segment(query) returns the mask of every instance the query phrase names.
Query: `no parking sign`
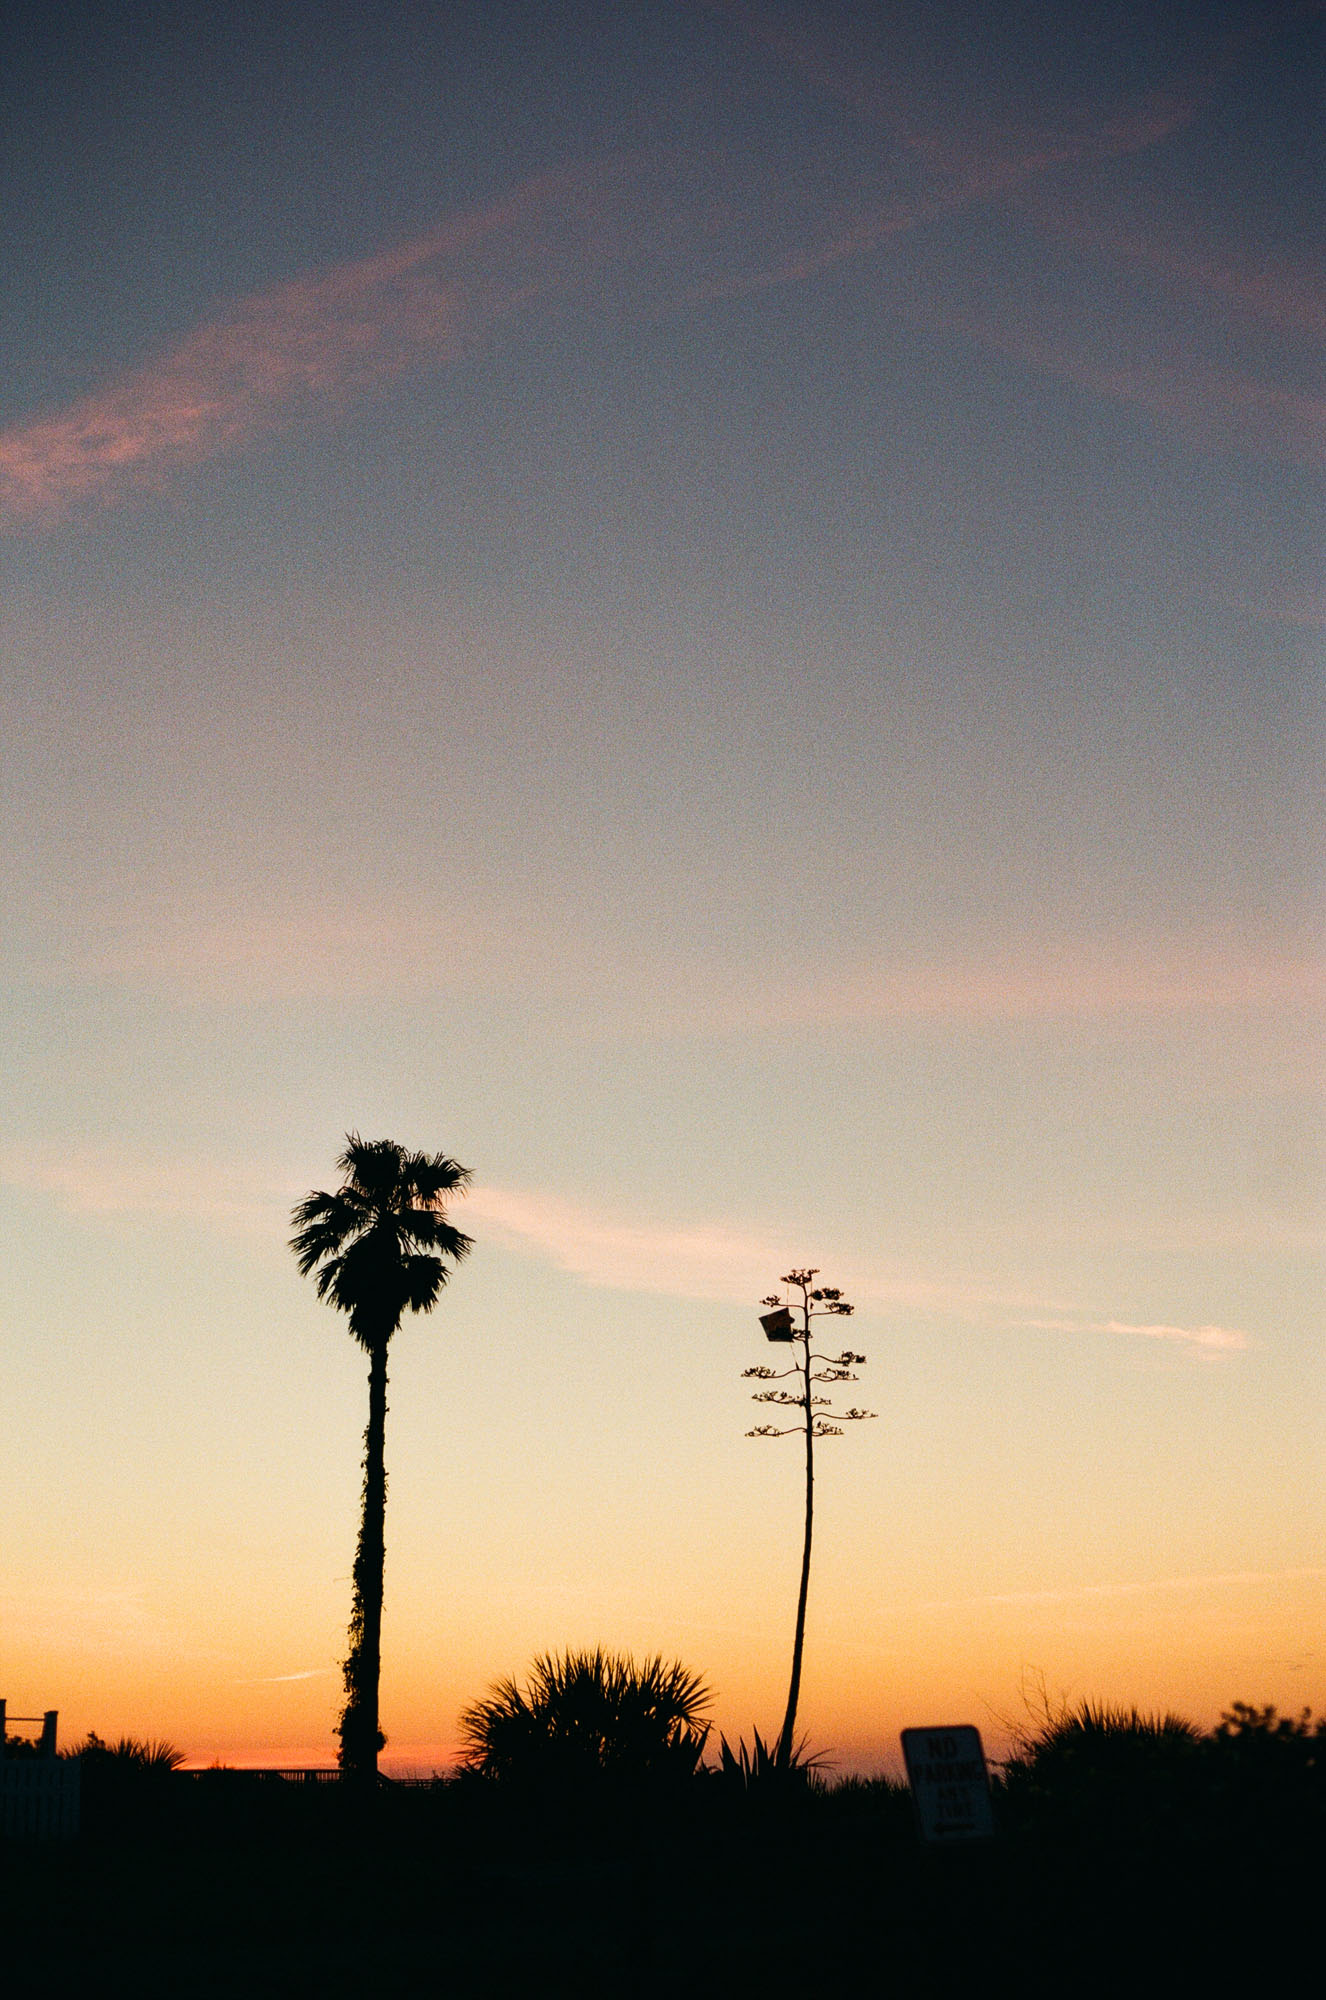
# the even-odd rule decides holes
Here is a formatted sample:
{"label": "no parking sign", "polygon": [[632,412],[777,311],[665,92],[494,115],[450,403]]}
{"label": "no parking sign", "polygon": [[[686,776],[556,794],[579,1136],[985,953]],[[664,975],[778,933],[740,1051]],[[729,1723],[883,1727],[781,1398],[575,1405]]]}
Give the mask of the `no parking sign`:
{"label": "no parking sign", "polygon": [[987,1768],[979,1731],[975,1726],[960,1725],[929,1729],[917,1728],[903,1730],[901,1737],[904,1759],[923,1839],[940,1843],[992,1837],[995,1829]]}

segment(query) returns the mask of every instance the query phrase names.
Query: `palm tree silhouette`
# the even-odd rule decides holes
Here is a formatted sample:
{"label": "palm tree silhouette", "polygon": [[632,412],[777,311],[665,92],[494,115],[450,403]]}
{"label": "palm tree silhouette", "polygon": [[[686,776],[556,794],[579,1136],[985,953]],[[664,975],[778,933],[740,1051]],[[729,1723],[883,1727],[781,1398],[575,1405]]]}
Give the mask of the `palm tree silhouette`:
{"label": "palm tree silhouette", "polygon": [[370,1783],[377,1776],[377,1756],[385,1740],[379,1729],[378,1711],[385,1548],[386,1478],[384,1456],[388,1346],[406,1311],[431,1312],[449,1275],[448,1259],[455,1264],[471,1249],[471,1239],[446,1221],[443,1198],[468,1186],[470,1173],[447,1156],[410,1153],[391,1140],[369,1142],[352,1132],[336,1165],[346,1178],[336,1193],[312,1191],[292,1212],[296,1232],[289,1241],[303,1276],[316,1272],[317,1293],[347,1314],[351,1334],[369,1354],[369,1415],[364,1437],[362,1515],[354,1566],[348,1655],[343,1663],[345,1700],[337,1726],[342,1771]]}

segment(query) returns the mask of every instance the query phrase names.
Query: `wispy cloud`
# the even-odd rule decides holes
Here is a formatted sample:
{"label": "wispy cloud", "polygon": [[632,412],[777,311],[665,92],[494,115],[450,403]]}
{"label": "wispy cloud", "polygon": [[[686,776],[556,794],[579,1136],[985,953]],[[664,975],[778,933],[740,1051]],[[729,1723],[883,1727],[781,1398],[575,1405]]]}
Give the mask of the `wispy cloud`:
{"label": "wispy cloud", "polygon": [[[630,1212],[571,1200],[540,1190],[516,1190],[477,1186],[466,1197],[466,1211],[490,1238],[543,1257],[596,1287],[726,1303],[748,1308],[769,1290],[787,1259],[785,1233],[718,1223],[676,1225]],[[974,1312],[1009,1300],[1009,1293],[975,1279],[954,1278],[893,1263],[836,1258],[835,1269],[858,1303],[889,1309]]]}
{"label": "wispy cloud", "polygon": [[[482,1239],[538,1255],[596,1287],[747,1305],[767,1292],[788,1252],[777,1232],[716,1222],[678,1224],[535,1190],[480,1184],[463,1197],[466,1222]],[[278,1244],[286,1237],[288,1212],[304,1185],[297,1172],[272,1166],[175,1156],[135,1145],[10,1144],[0,1147],[0,1186],[49,1197],[71,1214],[89,1218],[129,1217],[148,1222],[173,1221]],[[844,1273],[859,1299],[879,1306],[972,1311],[990,1304],[1029,1305],[1019,1293],[878,1262]]]}
{"label": "wispy cloud", "polygon": [[799,986],[795,980],[751,1003],[753,1020],[763,1025],[876,1021],[997,1022],[1108,1019],[1163,1019],[1189,1014],[1312,1008],[1326,998],[1326,970],[1310,961],[1254,955],[1226,947],[1175,944],[1169,947],[1119,946],[1107,953],[1095,944],[1072,945],[1060,941],[1023,954],[925,965],[846,969],[831,978]]}
{"label": "wispy cloud", "polygon": [[[466,1213],[482,1221],[488,1236],[546,1257],[594,1286],[726,1303],[747,1308],[772,1287],[786,1256],[785,1234],[712,1225],[677,1227],[536,1191],[515,1191],[478,1187],[466,1197]],[[860,1307],[888,1312],[934,1313],[1074,1336],[1108,1335],[1175,1342],[1192,1352],[1221,1353],[1246,1350],[1253,1344],[1244,1331],[1207,1324],[1194,1326],[1081,1316],[1000,1318],[1017,1299],[1016,1289],[974,1276],[945,1274],[848,1254],[834,1256],[834,1276]]]}
{"label": "wispy cloud", "polygon": [[[165,489],[176,475],[303,422],[329,418],[409,370],[454,359],[513,313],[548,312],[558,300],[650,317],[696,298],[798,281],[973,203],[1018,200],[1050,172],[1154,148],[1193,119],[1248,43],[1296,16],[1294,7],[1262,9],[1168,86],[1121,105],[1072,107],[1038,119],[974,122],[956,106],[927,103],[919,77],[880,72],[808,34],[805,20],[752,5],[721,5],[752,37],[886,132],[902,164],[848,186],[823,164],[778,167],[718,152],[699,158],[661,150],[573,164],[529,179],[501,199],[448,219],[414,240],[224,305],[172,347],[66,407],[0,431],[0,528],[42,528],[134,494]],[[1299,457],[1320,449],[1321,419],[1310,398],[1226,371],[1169,380],[1160,360],[1116,371],[968,313],[966,331],[1133,406],[1193,423],[1215,396],[1232,414],[1235,439]],[[1302,278],[1156,244],[1097,226],[1097,247],[1240,298],[1249,308],[1306,324],[1308,290]],[[1056,194],[1042,221],[1084,241],[1093,225]],[[610,273],[611,307],[594,287]]]}
{"label": "wispy cloud", "polygon": [[920,1612],[943,1612],[1001,1605],[1032,1607],[1142,1596],[1154,1593],[1181,1593],[1254,1587],[1290,1582],[1326,1580],[1326,1566],[1302,1566],[1280,1569],[1209,1573],[1103,1584],[1077,1585],[1049,1590],[998,1592],[979,1596],[933,1601],[907,1608]]}
{"label": "wispy cloud", "polygon": [[[573,1199],[545,1190],[479,1183],[463,1197],[464,1225],[482,1241],[537,1257],[597,1288],[728,1304],[747,1310],[774,1285],[788,1254],[785,1229],[716,1220],[673,1222],[628,1207]],[[306,1185],[300,1168],[181,1157],[132,1145],[66,1146],[49,1143],[0,1146],[0,1186],[49,1197],[74,1216],[177,1222],[279,1246],[286,1236],[290,1207]],[[978,1273],[944,1271],[894,1259],[834,1251],[834,1275],[859,1306],[883,1311],[950,1315],[977,1323],[1081,1336],[1106,1335],[1175,1342],[1192,1351],[1229,1352],[1254,1344],[1241,1330],[1212,1325],[1185,1326],[1089,1315]]]}
{"label": "wispy cloud", "polygon": [[1182,338],[1164,355],[1144,356],[1121,365],[1093,350],[1101,330],[1093,325],[1047,333],[1032,326],[1024,306],[1000,316],[951,305],[935,312],[919,304],[909,315],[948,334],[957,334],[1116,403],[1137,409],[1206,450],[1245,452],[1315,469],[1326,462],[1326,396],[1307,393],[1292,384],[1265,379],[1248,370],[1210,363],[1191,348],[1184,354]]}
{"label": "wispy cloud", "polygon": [[[882,122],[912,155],[912,170],[902,177],[905,184],[881,194],[867,184],[856,190],[839,220],[817,215],[795,243],[764,264],[747,260],[713,276],[688,296],[701,298],[744,293],[803,281],[971,206],[1010,199],[1052,168],[1144,149],[1168,137],[1196,114],[1197,100],[1164,103],[1069,132],[1006,131],[982,135],[920,130],[905,114],[904,100],[895,86],[886,97],[891,115]],[[872,116],[878,113],[880,98],[863,88],[859,76],[842,74],[831,64],[822,75],[833,92]],[[915,273],[908,272],[908,291],[916,284]],[[808,59],[799,66],[816,69]]]}
{"label": "wispy cloud", "polygon": [[[1254,45],[1321,10],[1318,0],[1289,0],[1208,24],[1208,44],[1165,84],[1125,102],[1007,108],[1005,115],[974,116],[950,80],[947,96],[935,79],[948,71],[895,58],[885,67],[876,51],[852,45],[849,28],[759,0],[706,0],[712,10],[733,20],[753,41],[887,136],[915,165],[915,184],[909,194],[739,281],[745,287],[798,280],[953,211],[987,203],[1030,216],[1041,229],[1099,257],[1157,275],[1168,286],[1233,305],[1250,318],[1318,342],[1326,328],[1320,267],[1304,259],[1207,237],[1203,242],[1113,214],[1070,184],[1098,162],[1150,152],[1194,122]],[[1326,458],[1326,401],[1292,381],[1269,379],[1255,367],[1212,363],[1195,335],[1170,323],[1162,338],[1134,328],[1135,351],[1123,366],[1099,352],[1097,316],[1047,325],[1044,302],[1012,294],[1002,304],[983,273],[970,279],[962,266],[942,272],[910,270],[896,310],[933,332],[956,333],[1179,430],[1199,448],[1240,451],[1316,467]],[[1060,312],[1070,295],[1061,288],[1052,303]]]}
{"label": "wispy cloud", "polygon": [[557,1266],[596,1285],[612,1289],[654,1291],[698,1299],[746,1300],[768,1290],[769,1274],[779,1255],[770,1236],[735,1230],[722,1225],[668,1226],[603,1211],[540,1191],[518,1191],[476,1186],[465,1197],[465,1212],[499,1241],[549,1257]]}
{"label": "wispy cloud", "polygon": [[1137,1323],[1114,1319],[1097,1320],[1054,1318],[1027,1318],[1010,1324],[1032,1330],[1081,1334],[1109,1334],[1180,1343],[1194,1349],[1226,1352],[1248,1349],[1252,1344],[1249,1337],[1244,1331],[1209,1324],[1192,1326],[1158,1323]]}
{"label": "wispy cloud", "polygon": [[440,911],[397,900],[356,902],[348,896],[331,904],[225,913],[128,912],[68,948],[29,959],[26,974],[37,981],[154,992],[218,1006],[301,1000],[454,996],[519,1004],[530,994],[566,1006],[569,1031],[579,1036],[706,1035],[906,1023],[1133,1022],[1140,1028],[1190,1015],[1304,1015],[1326,1001],[1326,968],[1310,957],[1195,938],[1051,938],[976,954],[844,964],[827,975],[788,967],[776,985],[751,978],[752,966],[733,956],[652,953],[585,936],[522,904]]}
{"label": "wispy cloud", "polygon": [[324,1666],[283,1674],[239,1680],[233,1684],[239,1686],[254,1686],[301,1682],[333,1674],[337,1670],[332,1667]]}
{"label": "wispy cloud", "polygon": [[639,162],[610,161],[553,172],[528,180],[503,200],[454,218],[408,244],[288,282],[224,308],[170,350],[54,415],[30,420],[0,433],[0,526],[48,525],[82,508],[164,485],[171,475],[283,429],[300,419],[330,413],[415,365],[455,356],[508,314],[540,304],[583,281],[594,264],[629,243],[631,217],[648,182]]}
{"label": "wispy cloud", "polygon": [[1118,263],[1155,273],[1172,286],[1207,299],[1218,298],[1284,332],[1319,340],[1326,338],[1326,268],[1308,252],[1214,236],[1210,222],[1187,217],[1187,233],[1150,215],[1145,224],[1133,215],[1107,205],[1099,190],[1090,197],[1058,187],[1025,189],[1018,205],[1042,231]]}
{"label": "wispy cloud", "polygon": [[304,422],[332,417],[412,369],[442,364],[481,342],[512,314],[550,314],[560,303],[642,323],[671,306],[776,263],[809,233],[836,244],[845,210],[826,172],[770,177],[755,159],[658,148],[570,165],[526,180],[503,199],[450,219],[411,241],[224,305],[173,347],[57,412],[20,422],[0,433],[0,529],[42,528],[139,493],[164,490],[175,475]]}
{"label": "wispy cloud", "polygon": [[[907,60],[894,49],[886,66],[871,50],[853,43],[847,24],[761,0],[704,0],[710,11],[730,19],[754,41],[806,78],[814,87],[842,101],[944,175],[965,199],[986,198],[1046,169],[1150,148],[1190,123],[1246,46],[1270,30],[1269,20],[1254,17],[1244,27],[1219,36],[1213,46],[1170,83],[1112,107],[1094,103],[1062,107],[1052,119],[975,118],[964,104],[944,101],[935,80],[948,74],[947,67]],[[1266,11],[1287,19],[1297,9],[1285,6]],[[949,97],[961,87],[955,74]],[[936,18],[932,32],[942,34],[942,23]]]}
{"label": "wispy cloud", "polygon": [[242,1235],[270,1235],[274,1227],[280,1229],[292,1198],[284,1182],[249,1165],[172,1155],[129,1143],[67,1144],[10,1142],[0,1146],[0,1186],[49,1197],[71,1214],[92,1218],[126,1216],[153,1221],[184,1221]]}

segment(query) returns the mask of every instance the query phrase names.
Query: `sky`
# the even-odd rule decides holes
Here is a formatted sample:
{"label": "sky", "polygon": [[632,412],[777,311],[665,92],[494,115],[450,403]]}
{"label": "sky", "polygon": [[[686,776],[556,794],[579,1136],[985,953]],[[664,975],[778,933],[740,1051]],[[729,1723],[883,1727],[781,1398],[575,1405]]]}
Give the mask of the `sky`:
{"label": "sky", "polygon": [[1092,1697],[1214,1721],[1233,1700],[1326,1706],[1321,1210],[1322,333],[1320,4],[734,0],[11,5],[0,72],[6,371],[0,390],[3,916],[0,1691],[19,1714],[59,1707],[62,1733],[168,1737],[199,1763],[330,1763],[357,1517],[365,1360],[286,1249],[292,1204],[330,1185],[347,1131],[452,1155],[474,1173],[455,1219],[476,1241],[435,1311],[392,1343],[383,1708],[388,1770],[444,1767],[465,1705],[545,1651],[587,1644],[680,1658],[705,1678],[728,1736],[776,1730],[786,1692],[802,1528],[797,1444],[747,1439],[759,1300],[797,1263],[847,1291],[869,1422],[823,1445],[800,1726],[843,1769],[896,1769],[900,1727],[974,1721],[996,1749],[1047,1705]]}

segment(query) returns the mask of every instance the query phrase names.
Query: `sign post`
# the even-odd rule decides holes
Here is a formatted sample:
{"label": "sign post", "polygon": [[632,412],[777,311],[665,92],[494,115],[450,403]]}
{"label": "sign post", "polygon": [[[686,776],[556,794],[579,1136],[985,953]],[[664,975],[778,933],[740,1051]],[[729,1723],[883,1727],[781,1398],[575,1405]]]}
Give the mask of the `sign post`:
{"label": "sign post", "polygon": [[901,1736],[903,1755],[923,1841],[946,1844],[994,1836],[993,1810],[987,1769],[979,1731],[972,1725],[906,1729]]}

